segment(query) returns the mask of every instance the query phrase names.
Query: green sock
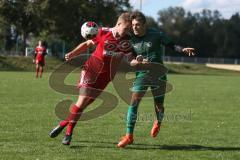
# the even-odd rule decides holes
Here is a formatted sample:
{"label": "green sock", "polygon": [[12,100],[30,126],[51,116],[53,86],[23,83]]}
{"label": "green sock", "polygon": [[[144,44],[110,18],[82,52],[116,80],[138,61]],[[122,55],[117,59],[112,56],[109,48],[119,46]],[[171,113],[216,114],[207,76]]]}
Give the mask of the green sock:
{"label": "green sock", "polygon": [[163,121],[164,115],[164,109],[159,111],[155,110],[155,111],[157,119],[159,124]]}
{"label": "green sock", "polygon": [[130,105],[128,109],[127,118],[127,134],[133,134],[134,127],[137,119],[137,110],[138,106],[132,106]]}

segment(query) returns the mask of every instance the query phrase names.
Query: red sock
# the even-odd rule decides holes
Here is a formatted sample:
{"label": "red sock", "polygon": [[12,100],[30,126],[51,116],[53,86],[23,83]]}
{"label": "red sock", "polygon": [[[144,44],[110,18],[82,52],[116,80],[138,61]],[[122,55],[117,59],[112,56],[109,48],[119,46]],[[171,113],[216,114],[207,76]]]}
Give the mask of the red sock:
{"label": "red sock", "polygon": [[58,124],[62,127],[66,127],[68,124],[69,123],[68,120],[64,120],[62,121]]}
{"label": "red sock", "polygon": [[76,113],[79,107],[75,107],[75,105],[73,105],[71,109],[71,113],[69,113],[68,118],[64,120],[63,120],[58,124],[62,127],[66,127],[69,123],[69,120],[70,122],[73,116],[74,116],[73,113]]}
{"label": "red sock", "polygon": [[[66,135],[72,135],[73,130],[75,126],[81,115],[82,111],[82,109],[75,105],[71,108],[71,112],[70,110],[71,114],[70,112],[67,119],[68,121],[68,126],[66,131]],[[63,122],[63,124],[66,124],[66,122]]]}
{"label": "red sock", "polygon": [[70,122],[68,125],[67,129],[66,130],[66,135],[72,135],[73,130],[76,124],[76,122],[74,123],[75,122]]}

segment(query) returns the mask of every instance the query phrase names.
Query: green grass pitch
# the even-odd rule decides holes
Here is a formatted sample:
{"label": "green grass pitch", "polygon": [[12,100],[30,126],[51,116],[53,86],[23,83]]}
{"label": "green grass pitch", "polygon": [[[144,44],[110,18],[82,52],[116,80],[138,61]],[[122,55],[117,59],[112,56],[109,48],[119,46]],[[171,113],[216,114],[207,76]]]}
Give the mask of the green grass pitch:
{"label": "green grass pitch", "polygon": [[[111,112],[96,119],[80,122],[75,129],[72,143],[70,147],[61,145],[63,134],[54,139],[49,138],[48,133],[59,121],[55,114],[54,109],[55,105],[61,100],[68,99],[76,100],[76,96],[60,94],[50,88],[48,83],[49,73],[45,73],[43,79],[34,79],[34,72],[0,72],[0,159],[3,160],[15,159],[20,160],[45,160],[49,159],[53,160],[78,159],[100,159],[104,160],[121,159],[138,159],[145,160],[149,159],[180,160],[195,160],[204,159],[235,160],[240,159],[240,129],[239,125],[240,121],[240,87],[240,77],[232,75],[183,75],[169,74],[169,82],[174,85],[174,90],[167,94],[165,103],[166,111],[166,115],[159,136],[151,139],[150,134],[154,113],[153,102],[151,98],[144,99],[140,105],[139,110],[139,118],[135,130],[135,139],[134,144],[124,149],[117,149],[116,145],[120,137],[124,135],[125,131],[125,121],[123,117],[127,110],[127,106],[124,102],[120,100],[117,108]],[[66,80],[70,83],[75,84],[79,74],[74,73]],[[112,85],[109,85],[107,90],[116,95]],[[97,105],[96,101],[89,109]]]}

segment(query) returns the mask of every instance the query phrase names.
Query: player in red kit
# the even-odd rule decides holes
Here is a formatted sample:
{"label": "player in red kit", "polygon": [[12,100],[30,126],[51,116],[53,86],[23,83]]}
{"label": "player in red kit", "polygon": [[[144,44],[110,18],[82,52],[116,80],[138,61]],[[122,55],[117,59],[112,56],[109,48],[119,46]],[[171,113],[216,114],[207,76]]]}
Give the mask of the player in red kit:
{"label": "player in red kit", "polygon": [[44,47],[41,40],[40,42],[39,40],[38,45],[35,49],[35,51],[33,63],[35,62],[36,66],[36,78],[38,78],[38,75],[40,71],[40,79],[42,76],[43,71],[43,67],[45,64],[45,58],[44,58],[47,53],[46,50],[45,45]]}
{"label": "player in red kit", "polygon": [[68,118],[60,122],[58,126],[51,131],[50,136],[52,138],[56,137],[66,126],[66,132],[61,144],[69,145],[71,141],[74,127],[76,124],[85,108],[93,102],[98,95],[100,95],[109,82],[113,79],[117,69],[118,65],[121,61],[123,57],[131,55],[132,48],[127,36],[126,33],[130,30],[131,24],[130,13],[124,13],[119,16],[117,21],[116,26],[112,28],[99,28],[99,31],[97,35],[94,39],[86,41],[80,44],[72,51],[65,55],[65,59],[69,60],[78,55],[92,45],[96,45],[96,49],[91,56],[86,62],[81,73],[81,78],[79,84],[80,94],[78,99],[75,105],[73,105],[68,116]]}

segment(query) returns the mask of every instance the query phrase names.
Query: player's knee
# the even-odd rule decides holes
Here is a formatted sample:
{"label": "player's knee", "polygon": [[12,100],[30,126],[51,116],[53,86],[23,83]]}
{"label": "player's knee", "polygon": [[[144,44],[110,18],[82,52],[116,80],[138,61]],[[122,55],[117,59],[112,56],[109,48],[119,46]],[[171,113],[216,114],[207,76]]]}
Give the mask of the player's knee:
{"label": "player's knee", "polygon": [[132,96],[131,105],[133,106],[137,106],[140,102],[141,101],[141,97],[135,96],[133,98]]}
{"label": "player's knee", "polygon": [[93,99],[86,96],[79,96],[78,100],[76,104],[78,107],[79,105],[79,108],[85,109],[89,104],[93,102]]}

